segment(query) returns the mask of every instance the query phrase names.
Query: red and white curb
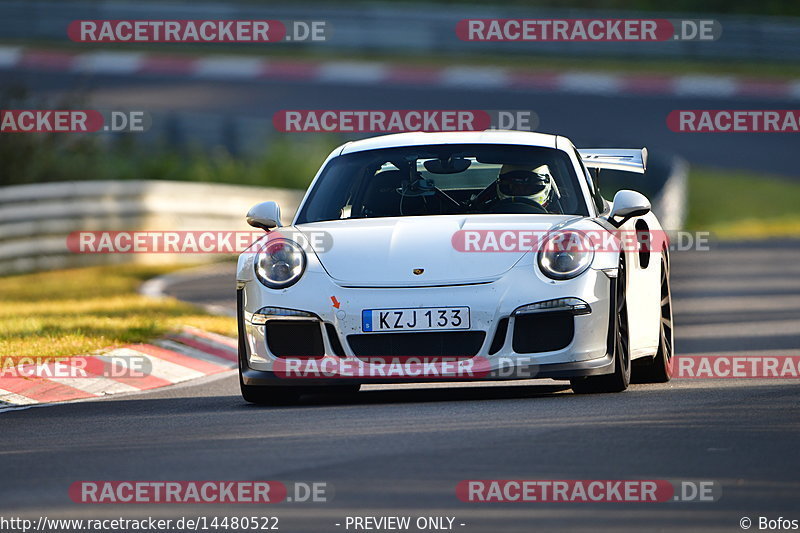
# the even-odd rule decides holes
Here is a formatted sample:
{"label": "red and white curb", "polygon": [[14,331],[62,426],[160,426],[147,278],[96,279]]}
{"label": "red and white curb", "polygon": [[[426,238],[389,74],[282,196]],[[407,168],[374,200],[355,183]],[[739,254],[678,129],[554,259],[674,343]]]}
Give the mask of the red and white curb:
{"label": "red and white curb", "polygon": [[157,75],[204,79],[245,80],[271,79],[366,85],[381,84],[451,88],[539,90],[608,95],[630,94],[728,98],[733,97],[760,97],[782,99],[800,99],[800,80],[737,77],[733,76],[699,75],[620,74],[579,71],[550,71],[513,68],[454,66],[440,68],[376,62],[288,60],[235,56],[183,56],[138,52],[110,51],[76,52],[8,46],[0,46],[0,68],[110,75]]}
{"label": "red and white curb", "polygon": [[125,360],[141,362],[143,357],[149,361],[150,369],[146,376],[108,377],[101,375],[93,375],[91,366],[86,369],[87,377],[37,377],[42,376],[58,375],[53,363],[44,365],[47,369],[40,368],[35,372],[25,371],[28,364],[12,377],[0,376],[0,408],[59,402],[101,397],[114,394],[138,392],[172,385],[207,376],[224,372],[237,367],[237,345],[235,339],[185,326],[181,331],[170,334],[149,344],[133,344],[108,350],[100,355],[90,357],[101,362],[112,362],[116,365],[125,364]]}

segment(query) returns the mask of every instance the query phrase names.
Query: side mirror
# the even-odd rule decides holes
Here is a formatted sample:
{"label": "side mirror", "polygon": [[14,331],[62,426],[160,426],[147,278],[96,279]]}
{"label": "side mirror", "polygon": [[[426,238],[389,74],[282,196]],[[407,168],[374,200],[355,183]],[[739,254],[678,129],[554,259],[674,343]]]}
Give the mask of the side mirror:
{"label": "side mirror", "polygon": [[[631,218],[645,215],[651,211],[651,205],[648,199],[640,193],[630,190],[620,190],[615,194],[608,219],[610,223],[616,227],[619,227]],[[619,218],[619,221],[615,221],[614,218]]]}
{"label": "side mirror", "polygon": [[246,220],[249,225],[269,231],[270,229],[281,226],[280,213],[280,209],[277,203],[272,201],[268,201],[253,206],[248,212],[246,216]]}

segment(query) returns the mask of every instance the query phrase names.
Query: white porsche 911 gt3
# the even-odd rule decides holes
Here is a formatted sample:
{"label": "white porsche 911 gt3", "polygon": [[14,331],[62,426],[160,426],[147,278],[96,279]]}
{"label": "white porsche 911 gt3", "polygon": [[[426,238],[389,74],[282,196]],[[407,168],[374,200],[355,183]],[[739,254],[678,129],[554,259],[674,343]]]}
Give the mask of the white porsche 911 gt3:
{"label": "white porsche 911 gt3", "polygon": [[[539,133],[494,130],[479,132],[415,133],[388,135],[347,143],[334,150],[313,180],[290,226],[281,226],[279,205],[269,201],[254,206],[246,216],[249,223],[267,233],[239,257],[237,280],[240,382],[243,396],[249,402],[270,403],[296,399],[301,393],[358,388],[360,384],[423,381],[550,378],[570,381],[575,393],[624,391],[631,381],[668,381],[672,373],[673,339],[667,242],[651,237],[663,231],[645,196],[630,190],[618,191],[610,204],[599,194],[596,172],[604,168],[644,173],[647,151],[625,149],[577,150],[567,138]],[[623,245],[625,232],[635,235],[632,246]]]}

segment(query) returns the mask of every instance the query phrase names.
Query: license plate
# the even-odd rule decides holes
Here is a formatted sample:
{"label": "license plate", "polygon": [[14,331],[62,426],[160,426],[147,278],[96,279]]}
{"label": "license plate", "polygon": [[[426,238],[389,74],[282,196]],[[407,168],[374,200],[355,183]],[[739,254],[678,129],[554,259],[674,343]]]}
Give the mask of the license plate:
{"label": "license plate", "polygon": [[425,308],[401,309],[370,309],[362,311],[362,331],[367,332],[396,331],[449,330],[470,329],[470,313],[468,307],[427,307]]}

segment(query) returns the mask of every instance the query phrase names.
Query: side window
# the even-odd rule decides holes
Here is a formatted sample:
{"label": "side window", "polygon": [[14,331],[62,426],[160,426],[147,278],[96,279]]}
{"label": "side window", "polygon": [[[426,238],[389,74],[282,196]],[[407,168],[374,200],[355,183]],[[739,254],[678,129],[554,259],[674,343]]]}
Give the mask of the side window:
{"label": "side window", "polygon": [[592,176],[582,161],[579,152],[573,147],[574,152],[589,186],[590,193],[598,214],[603,212],[605,209],[605,201],[601,195],[599,190]]}

